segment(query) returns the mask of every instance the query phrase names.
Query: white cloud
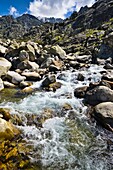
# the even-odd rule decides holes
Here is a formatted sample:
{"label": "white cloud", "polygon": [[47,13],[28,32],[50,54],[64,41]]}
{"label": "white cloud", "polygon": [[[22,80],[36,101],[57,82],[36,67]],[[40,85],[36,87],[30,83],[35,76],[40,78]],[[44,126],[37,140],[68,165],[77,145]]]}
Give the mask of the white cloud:
{"label": "white cloud", "polygon": [[90,7],[95,0],[86,0],[88,1],[84,0],[35,0],[32,2],[30,2],[29,8],[30,14],[31,14],[38,17],[38,16],[43,17],[52,17],[61,18],[65,18],[65,15],[69,12],[73,12],[76,8],[77,12],[82,6],[89,5]]}
{"label": "white cloud", "polygon": [[12,6],[11,6],[9,10],[9,14],[14,16],[15,17],[19,16],[19,14],[16,8]]}
{"label": "white cloud", "polygon": [[86,6],[86,5],[90,7],[91,6],[92,6],[95,1],[96,0],[86,0],[88,1],[84,0],[76,0],[76,10],[79,11],[82,6]]}

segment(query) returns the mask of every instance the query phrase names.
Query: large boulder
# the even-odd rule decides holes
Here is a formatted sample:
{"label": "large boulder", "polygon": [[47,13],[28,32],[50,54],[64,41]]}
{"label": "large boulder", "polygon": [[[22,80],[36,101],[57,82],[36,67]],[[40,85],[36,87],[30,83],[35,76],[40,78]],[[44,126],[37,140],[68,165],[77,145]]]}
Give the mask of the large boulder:
{"label": "large boulder", "polygon": [[113,89],[112,91],[109,87],[103,86],[98,86],[96,87],[91,90],[87,91],[86,95],[85,96],[85,100],[88,104],[92,105],[96,105],[102,102],[113,102]]}
{"label": "large boulder", "polygon": [[2,75],[6,75],[8,71],[11,67],[11,63],[7,60],[4,58],[0,57],[0,78]]}
{"label": "large boulder", "polygon": [[58,45],[54,46],[52,46],[49,51],[50,51],[51,54],[57,55],[62,59],[66,59],[67,55],[66,57],[66,52]]}
{"label": "large boulder", "polygon": [[7,80],[8,78],[10,82],[14,84],[18,84],[27,78],[24,76],[22,76],[18,73],[14,71],[8,71],[7,76]]}
{"label": "large boulder", "polygon": [[7,121],[1,118],[0,119],[0,140],[4,140],[11,139],[16,135],[17,135],[21,132],[15,127],[14,126],[14,125]]}
{"label": "large boulder", "polygon": [[21,75],[26,77],[26,80],[31,81],[37,81],[41,79],[41,75],[40,77],[39,73],[35,72],[23,72]]}
{"label": "large boulder", "polygon": [[108,128],[113,131],[113,102],[103,102],[105,103],[101,103],[95,106],[94,111],[94,116],[96,119],[98,121],[104,126]]}
{"label": "large boulder", "polygon": [[34,48],[32,48],[34,47],[29,44],[27,44],[27,47],[30,61],[35,61],[36,57]]}
{"label": "large boulder", "polygon": [[7,48],[1,45],[0,46],[0,53],[5,54],[7,50]]}

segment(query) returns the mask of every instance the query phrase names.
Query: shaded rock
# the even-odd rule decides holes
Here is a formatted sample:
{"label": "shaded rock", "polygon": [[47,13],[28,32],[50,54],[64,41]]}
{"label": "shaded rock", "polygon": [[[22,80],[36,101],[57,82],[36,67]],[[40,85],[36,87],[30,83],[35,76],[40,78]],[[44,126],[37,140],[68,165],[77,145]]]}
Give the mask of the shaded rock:
{"label": "shaded rock", "polygon": [[28,87],[32,85],[32,83],[30,82],[23,81],[21,82],[20,83],[19,87],[22,88]]}
{"label": "shaded rock", "polygon": [[31,81],[37,81],[41,79],[41,75],[40,77],[39,73],[33,72],[23,72],[21,75],[26,77],[26,80]]}
{"label": "shaded rock", "polygon": [[21,50],[23,51],[20,51],[19,57],[20,61],[30,60],[29,59],[29,55],[25,50]]}
{"label": "shaded rock", "polygon": [[49,57],[48,58],[47,57],[41,65],[41,68],[48,68],[53,62],[53,58]]}
{"label": "shaded rock", "polygon": [[13,71],[9,71],[8,70],[7,77],[11,82],[15,84],[18,84],[27,78],[26,77],[22,76],[19,74]]}
{"label": "shaded rock", "polygon": [[103,80],[102,81],[103,83],[108,84],[111,89],[113,90],[113,81]]}
{"label": "shaded rock", "polygon": [[9,122],[8,122],[5,120],[1,118],[0,119],[0,140],[3,140],[6,139],[4,140],[8,139],[12,139],[14,136],[19,134],[21,132],[15,127],[14,126],[14,125]]}
{"label": "shaded rock", "polygon": [[95,119],[101,123],[99,124],[101,124],[107,128],[113,131],[113,103],[111,102],[103,102],[105,103],[101,103],[95,106],[94,110],[94,114],[93,112],[95,118],[97,118]]}
{"label": "shaded rock", "polygon": [[105,73],[104,73],[102,77],[102,81],[103,80],[113,81],[113,71],[109,71]]}
{"label": "shaded rock", "polygon": [[4,87],[7,88],[15,88],[16,86],[16,85],[7,81],[3,81]]}
{"label": "shaded rock", "polygon": [[27,46],[29,57],[30,62],[31,61],[35,61],[36,57],[34,48],[29,44],[27,44]]}
{"label": "shaded rock", "polygon": [[17,67],[17,69],[23,70],[27,69],[31,71],[37,71],[39,67],[39,65],[34,62],[26,61],[22,61],[24,62],[19,63]]}
{"label": "shaded rock", "polygon": [[11,67],[11,63],[7,60],[4,58],[0,57],[0,78],[2,75],[6,75],[6,74]]}
{"label": "shaded rock", "polygon": [[4,89],[4,85],[2,79],[0,77],[0,91]]}
{"label": "shaded rock", "polygon": [[76,58],[77,62],[86,63],[90,63],[92,58],[92,56],[90,55],[83,55],[81,56],[77,56]]}
{"label": "shaded rock", "polygon": [[88,87],[86,86],[82,87],[79,87],[74,90],[74,96],[78,98],[83,98],[85,95]]}
{"label": "shaded rock", "polygon": [[7,121],[9,121],[9,120],[11,117],[10,113],[10,109],[4,108],[0,108],[0,114],[3,116],[1,117]]}
{"label": "shaded rock", "polygon": [[77,77],[77,80],[80,81],[84,81],[85,77],[84,78],[83,74],[79,73]]}
{"label": "shaded rock", "polygon": [[44,87],[49,87],[49,85],[56,82],[56,78],[55,75],[48,75],[43,81],[41,86]]}
{"label": "shaded rock", "polygon": [[113,99],[113,90],[112,90],[109,88],[105,86],[98,86],[93,89],[88,91],[85,96],[85,101],[89,104],[94,105],[98,104],[102,102],[107,102],[111,101],[112,103]]}
{"label": "shaded rock", "polygon": [[57,71],[61,70],[61,68],[52,64],[51,66],[50,64],[49,71],[54,71],[52,72]]}
{"label": "shaded rock", "polygon": [[106,63],[104,67],[106,69],[113,69],[113,65],[109,63]]}

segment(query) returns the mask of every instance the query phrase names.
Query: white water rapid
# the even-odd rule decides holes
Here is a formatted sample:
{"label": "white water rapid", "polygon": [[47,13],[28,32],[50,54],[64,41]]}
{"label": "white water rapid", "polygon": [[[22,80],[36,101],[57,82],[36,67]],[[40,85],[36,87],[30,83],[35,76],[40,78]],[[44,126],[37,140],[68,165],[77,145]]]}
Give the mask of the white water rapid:
{"label": "white water rapid", "polygon": [[[32,146],[32,150],[29,156],[32,162],[35,162],[36,166],[36,170],[110,170],[111,167],[108,163],[107,156],[106,145],[100,134],[96,134],[96,130],[95,127],[89,124],[87,116],[84,114],[87,108],[83,103],[81,99],[74,97],[74,90],[78,87],[86,86],[91,82],[98,82],[101,78],[101,74],[100,72],[104,70],[102,66],[93,65],[89,68],[82,69],[79,71],[75,70],[71,71],[65,71],[56,75],[58,82],[62,83],[61,88],[56,90],[56,92],[52,92],[38,91],[31,95],[30,95],[18,102],[4,102],[0,104],[0,107],[7,107],[11,109],[11,114],[21,114],[23,120],[23,124],[18,126],[23,132],[23,138],[27,141],[29,146]],[[30,120],[32,124],[28,124],[28,114],[30,119],[33,117],[30,115],[37,115],[41,114],[46,110],[50,110],[53,112],[54,116],[46,120],[42,125],[42,127],[38,127],[37,124],[38,120]],[[86,79],[83,81],[78,81],[77,78],[78,73],[82,73]],[[70,105],[72,109],[67,111],[63,111],[63,106],[66,104]],[[37,82],[33,84],[33,88],[39,88],[41,83],[42,82]]]}

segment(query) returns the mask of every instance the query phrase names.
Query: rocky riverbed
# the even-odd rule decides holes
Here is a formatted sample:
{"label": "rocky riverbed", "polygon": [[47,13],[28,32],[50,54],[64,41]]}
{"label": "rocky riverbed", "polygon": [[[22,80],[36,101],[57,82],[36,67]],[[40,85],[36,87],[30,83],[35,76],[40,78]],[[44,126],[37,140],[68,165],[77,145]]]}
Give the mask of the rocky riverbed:
{"label": "rocky riverbed", "polygon": [[[81,62],[77,68],[69,67],[67,69],[62,67],[60,71],[56,70],[51,72],[46,70],[45,75],[39,80],[35,81],[27,81],[30,85],[27,87],[20,87],[21,82],[15,87],[6,88],[1,91],[1,102],[0,107],[11,110],[8,112],[9,118],[5,117],[3,111],[5,110],[1,108],[1,119],[12,123],[21,132],[17,139],[16,136],[11,139],[14,144],[10,146],[9,141],[3,140],[1,144],[2,150],[4,150],[4,145],[11,149],[6,150],[4,157],[4,161],[2,158],[1,166],[6,169],[9,167],[13,168],[16,164],[19,167],[16,169],[43,169],[41,170],[50,169],[82,169],[105,170],[113,168],[112,155],[112,151],[113,143],[112,139],[113,135],[112,130],[112,82],[108,75],[111,70],[106,70],[103,65],[97,65],[91,64],[86,56],[82,56],[82,61],[85,57],[85,63]],[[11,160],[15,158],[15,162]],[[1,155],[3,158],[3,151]],[[24,80],[25,84],[26,80]]]}

